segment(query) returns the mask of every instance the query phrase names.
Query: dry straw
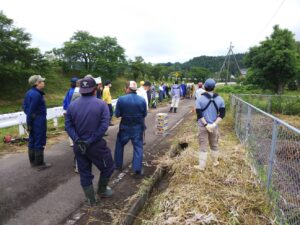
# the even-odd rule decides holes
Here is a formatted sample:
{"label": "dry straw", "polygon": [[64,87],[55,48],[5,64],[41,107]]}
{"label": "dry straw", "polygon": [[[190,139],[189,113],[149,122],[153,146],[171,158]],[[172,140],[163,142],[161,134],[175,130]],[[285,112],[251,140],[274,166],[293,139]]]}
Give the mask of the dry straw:
{"label": "dry straw", "polygon": [[247,154],[245,148],[239,144],[232,130],[230,118],[227,118],[221,126],[220,146],[221,158],[220,163],[218,167],[213,167],[209,157],[206,172],[201,172],[192,167],[198,163],[198,155],[197,126],[194,126],[195,122],[191,120],[183,125],[183,132],[179,134],[182,137],[188,137],[189,147],[179,156],[173,159],[171,164],[169,159],[164,163],[170,166],[167,188],[160,190],[160,188],[154,191],[153,195],[139,217],[135,224],[152,225],[164,225],[181,224],[185,225],[200,224],[220,224],[224,225],[247,224],[251,225],[268,224],[275,224],[271,208],[267,195],[261,186],[250,164],[247,159]]}

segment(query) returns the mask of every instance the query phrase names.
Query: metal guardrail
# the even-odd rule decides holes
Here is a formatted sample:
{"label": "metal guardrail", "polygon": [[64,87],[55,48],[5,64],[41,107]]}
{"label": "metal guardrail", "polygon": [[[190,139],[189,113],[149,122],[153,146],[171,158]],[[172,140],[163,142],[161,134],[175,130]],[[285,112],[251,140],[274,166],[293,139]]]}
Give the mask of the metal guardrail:
{"label": "metal guardrail", "polygon": [[300,130],[254,106],[237,96],[231,94],[231,107],[234,117],[234,125],[236,134],[240,141],[246,145],[251,157],[255,169],[263,184],[267,189],[272,201],[275,203],[275,211],[279,224],[285,224],[296,225],[300,224]]}
{"label": "metal guardrail", "polygon": [[[0,128],[3,128],[15,126],[19,126],[19,133],[20,135],[24,135],[25,134],[25,130],[23,126],[25,123],[26,125],[26,116],[24,112],[15,112],[17,113],[12,113],[4,114],[0,115]],[[47,120],[49,120],[53,119],[54,125],[55,126],[59,125],[58,124],[58,118],[63,116],[64,112],[63,108],[61,105],[60,107],[48,108],[47,111]],[[112,102],[113,107],[115,107],[117,102],[117,99],[113,99]]]}

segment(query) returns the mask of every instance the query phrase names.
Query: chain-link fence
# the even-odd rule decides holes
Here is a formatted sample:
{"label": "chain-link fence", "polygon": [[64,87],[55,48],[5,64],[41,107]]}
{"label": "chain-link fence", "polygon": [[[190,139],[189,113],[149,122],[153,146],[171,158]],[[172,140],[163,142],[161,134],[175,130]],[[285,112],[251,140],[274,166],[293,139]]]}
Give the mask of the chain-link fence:
{"label": "chain-link fence", "polygon": [[263,184],[267,189],[270,195],[271,199],[275,204],[275,211],[280,224],[300,225],[300,130],[269,114],[245,101],[236,95],[231,95],[231,109],[234,115],[235,132],[240,141],[246,145],[253,160],[254,167]]}
{"label": "chain-link fence", "polygon": [[235,96],[237,96],[249,103],[261,109],[266,112],[276,114],[276,113],[288,115],[300,115],[300,96],[277,95],[272,95],[250,94],[239,94]]}

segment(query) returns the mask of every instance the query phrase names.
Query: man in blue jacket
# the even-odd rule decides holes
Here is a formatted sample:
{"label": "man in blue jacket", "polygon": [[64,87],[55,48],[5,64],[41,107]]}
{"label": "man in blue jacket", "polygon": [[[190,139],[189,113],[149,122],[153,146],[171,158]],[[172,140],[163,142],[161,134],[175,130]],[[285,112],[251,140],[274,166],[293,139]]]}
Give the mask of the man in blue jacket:
{"label": "man in blue jacket", "polygon": [[116,142],[115,153],[115,163],[117,169],[122,170],[123,164],[123,157],[124,147],[130,139],[134,149],[132,167],[135,174],[139,177],[142,175],[143,146],[143,141],[144,121],[147,114],[147,108],[145,100],[141,97],[137,95],[136,91],[137,89],[137,85],[135,81],[131,81],[126,83],[126,95],[119,98],[117,102],[115,113],[117,118],[122,117],[119,127],[119,131]]}
{"label": "man in blue jacket", "polygon": [[81,185],[88,201],[91,206],[96,205],[96,200],[92,181],[94,177],[92,173],[92,163],[101,171],[98,185],[98,189],[97,193],[99,197],[110,197],[112,194],[112,190],[107,186],[110,178],[114,170],[114,165],[110,149],[107,146],[107,144],[103,137],[109,125],[110,117],[108,106],[104,101],[96,98],[97,89],[95,80],[91,78],[85,78],[81,80],[80,89],[81,96],[75,101],[70,104],[67,111],[65,122],[65,128],[69,135],[75,143],[73,149],[76,156],[80,178]]}
{"label": "man in blue jacket", "polygon": [[43,169],[47,168],[52,165],[44,162],[44,148],[46,144],[46,140],[47,122],[46,118],[47,112],[46,106],[44,98],[44,94],[43,90],[45,86],[45,78],[43,78],[39,75],[34,75],[29,78],[28,82],[32,89],[28,90],[25,96],[23,104],[23,109],[26,115],[27,126],[29,133],[29,139],[28,150],[29,160],[32,167],[38,167],[39,169]]}
{"label": "man in blue jacket", "polygon": [[77,77],[74,77],[70,80],[71,86],[67,92],[63,101],[63,109],[66,111],[67,110],[69,105],[71,102],[74,91],[76,87],[76,83],[78,79]]}
{"label": "man in blue jacket", "polygon": [[[68,108],[68,107],[70,104],[72,100],[73,95],[76,87],[76,83],[78,79],[77,77],[74,77],[70,80],[71,86],[67,92],[63,101],[63,108],[66,112]],[[69,138],[69,142],[71,147],[73,147],[73,142],[71,138]]]}

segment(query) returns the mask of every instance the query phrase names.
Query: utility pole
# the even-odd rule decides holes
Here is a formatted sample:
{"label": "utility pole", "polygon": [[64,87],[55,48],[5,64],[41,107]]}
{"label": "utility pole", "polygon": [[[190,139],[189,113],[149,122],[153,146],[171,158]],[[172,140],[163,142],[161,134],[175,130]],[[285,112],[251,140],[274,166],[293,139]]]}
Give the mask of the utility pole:
{"label": "utility pole", "polygon": [[233,51],[234,45],[233,47],[232,42],[230,42],[230,46],[227,54],[225,57],[225,59],[219,72],[219,78],[220,78],[222,71],[225,69],[226,65],[227,62],[227,73],[225,83],[226,86],[228,82],[229,81],[230,81],[230,64],[231,56],[234,56],[231,58],[234,58],[236,66],[237,66],[239,73],[241,73],[241,71],[237,61],[235,55]]}

